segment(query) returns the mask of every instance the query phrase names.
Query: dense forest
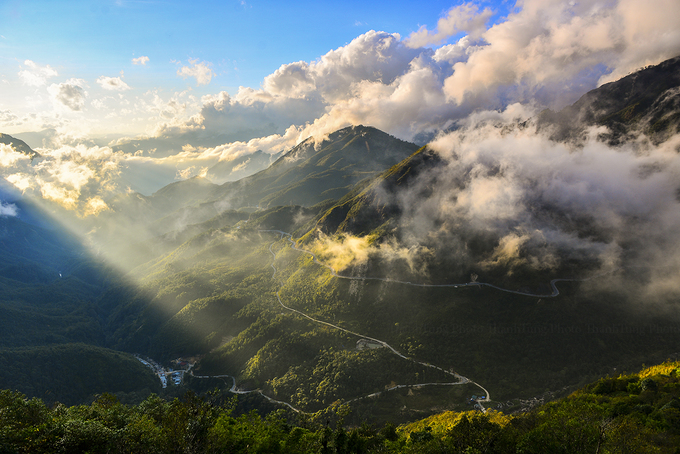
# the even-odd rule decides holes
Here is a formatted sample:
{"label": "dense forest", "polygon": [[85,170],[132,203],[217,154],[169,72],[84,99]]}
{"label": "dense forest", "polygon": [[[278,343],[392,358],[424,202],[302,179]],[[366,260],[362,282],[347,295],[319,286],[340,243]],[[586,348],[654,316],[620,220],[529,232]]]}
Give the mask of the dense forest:
{"label": "dense forest", "polygon": [[92,404],[69,407],[59,404],[49,407],[41,400],[8,390],[0,392],[0,453],[54,453],[58,452],[121,453],[379,453],[594,453],[676,453],[680,444],[680,362],[667,362],[636,373],[603,378],[559,400],[535,408],[527,412],[509,415],[494,411],[446,412],[402,426],[387,424],[381,427],[345,425],[346,407],[337,407],[335,414],[324,420],[305,414],[292,416],[279,409],[262,417],[255,411],[244,412],[239,409],[237,399],[216,391],[200,396],[191,392],[169,402],[153,394],[137,406],[122,405],[112,394],[102,394]]}

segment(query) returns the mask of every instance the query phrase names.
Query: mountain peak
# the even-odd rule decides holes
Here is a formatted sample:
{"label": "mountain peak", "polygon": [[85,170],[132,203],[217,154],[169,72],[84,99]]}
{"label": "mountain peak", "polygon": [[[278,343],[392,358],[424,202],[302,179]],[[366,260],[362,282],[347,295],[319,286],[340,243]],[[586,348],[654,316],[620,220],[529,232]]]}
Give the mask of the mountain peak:
{"label": "mountain peak", "polygon": [[354,184],[366,178],[372,177],[406,158],[418,149],[417,145],[403,141],[375,128],[360,125],[347,127],[331,133],[322,140],[309,138],[291,149],[265,170],[237,182],[226,184],[216,193],[216,197],[229,199],[243,205],[273,206],[293,204],[311,206],[324,200],[341,198]]}

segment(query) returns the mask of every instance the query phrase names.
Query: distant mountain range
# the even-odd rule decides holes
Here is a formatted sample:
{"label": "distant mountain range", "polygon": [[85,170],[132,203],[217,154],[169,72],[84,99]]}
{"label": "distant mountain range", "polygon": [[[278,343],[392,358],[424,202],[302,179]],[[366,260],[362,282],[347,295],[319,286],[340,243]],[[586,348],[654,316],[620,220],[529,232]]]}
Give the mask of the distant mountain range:
{"label": "distant mountain range", "polygon": [[[148,196],[133,193],[118,196],[115,200],[106,201],[114,211],[102,214],[109,225],[116,226],[119,222],[152,225],[153,234],[161,234],[180,228],[171,218],[186,220],[192,224],[204,222],[226,210],[244,208],[258,209],[283,205],[310,206],[324,201],[340,198],[360,181],[373,177],[383,170],[407,157],[418,149],[417,145],[402,141],[374,128],[357,126],[345,128],[332,134],[320,143],[311,138],[304,141],[280,157],[268,168],[240,180],[217,185],[206,179],[198,177],[173,183]],[[166,221],[156,223],[160,218]]]}

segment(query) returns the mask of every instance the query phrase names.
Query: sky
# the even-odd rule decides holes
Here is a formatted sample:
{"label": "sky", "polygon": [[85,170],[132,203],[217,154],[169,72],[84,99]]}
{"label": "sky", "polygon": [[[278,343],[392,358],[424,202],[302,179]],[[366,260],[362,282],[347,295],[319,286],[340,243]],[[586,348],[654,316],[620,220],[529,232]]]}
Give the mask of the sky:
{"label": "sky", "polygon": [[424,143],[482,111],[503,111],[518,104],[530,116],[545,108],[558,109],[572,103],[590,89],[680,54],[680,3],[676,0],[589,0],[567,2],[544,0],[457,2],[435,1],[346,2],[184,1],[22,1],[0,1],[0,132],[23,139],[43,156],[32,162],[6,146],[0,149],[0,172],[17,190],[32,192],[87,215],[107,209],[106,201],[119,192],[136,191],[147,195],[176,180],[207,175],[216,162],[247,158],[257,150],[275,156],[309,137],[320,138],[342,127],[359,124],[376,127],[401,139]]}
{"label": "sky", "polygon": [[[251,0],[200,1],[196,2],[111,0],[97,1],[9,1],[0,3],[0,13],[5,20],[0,30],[0,79],[3,94],[0,106],[4,121],[1,129],[7,133],[35,130],[78,119],[79,132],[86,134],[141,134],[158,122],[158,103],[168,103],[173,99],[198,105],[200,97],[225,91],[233,97],[241,86],[260,88],[264,78],[285,64],[300,61],[313,62],[328,52],[343,46],[372,29],[407,36],[423,25],[434,24],[453,4],[441,1],[320,2],[316,1],[282,2]],[[503,4],[482,3],[498,17],[508,10]],[[62,84],[78,87],[69,92]]]}

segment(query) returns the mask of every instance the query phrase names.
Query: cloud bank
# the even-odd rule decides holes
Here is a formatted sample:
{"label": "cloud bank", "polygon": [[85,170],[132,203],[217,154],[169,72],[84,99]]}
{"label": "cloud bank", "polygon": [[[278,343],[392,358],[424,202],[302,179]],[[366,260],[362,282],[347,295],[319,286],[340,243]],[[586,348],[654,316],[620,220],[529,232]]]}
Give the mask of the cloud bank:
{"label": "cloud bank", "polygon": [[511,105],[503,112],[481,112],[471,117],[459,130],[439,136],[430,146],[443,160],[442,165],[423,170],[403,189],[381,193],[380,199],[398,208],[397,235],[400,244],[415,255],[410,262],[422,261],[418,251],[434,252],[438,263],[445,263],[450,276],[467,276],[471,270],[479,274],[482,281],[518,285],[542,272],[546,282],[555,277],[621,277],[615,289],[635,292],[639,297],[678,296],[677,282],[680,278],[680,233],[676,227],[680,221],[680,134],[656,146],[644,135],[613,148],[598,139],[604,128],[592,128],[586,140],[578,145],[550,140],[547,133],[539,133],[533,121],[528,119],[532,112],[519,105]]}
{"label": "cloud bank", "polygon": [[[585,92],[605,82],[619,78],[646,65],[655,64],[680,54],[680,31],[674,18],[680,16],[680,4],[671,0],[658,0],[644,5],[632,0],[622,0],[603,3],[592,0],[575,3],[529,0],[517,2],[511,14],[491,26],[487,25],[492,12],[473,3],[460,4],[446,12],[432,31],[424,27],[405,38],[393,33],[370,31],[311,62],[303,61],[285,64],[264,79],[260,88],[241,87],[234,96],[224,92],[203,98],[200,111],[187,120],[159,125],[154,132],[155,136],[180,137],[199,134],[206,137],[221,134],[242,141],[273,134],[281,134],[292,125],[300,129],[298,142],[310,136],[321,137],[337,129],[354,124],[369,124],[405,140],[426,141],[437,132],[451,127],[471,113],[481,110],[501,110],[514,103],[532,104],[538,108],[560,108],[573,102]],[[191,67],[184,67],[177,73],[185,77],[196,77],[198,84],[210,82],[210,69],[193,60]],[[455,36],[457,42],[440,45]]]}

